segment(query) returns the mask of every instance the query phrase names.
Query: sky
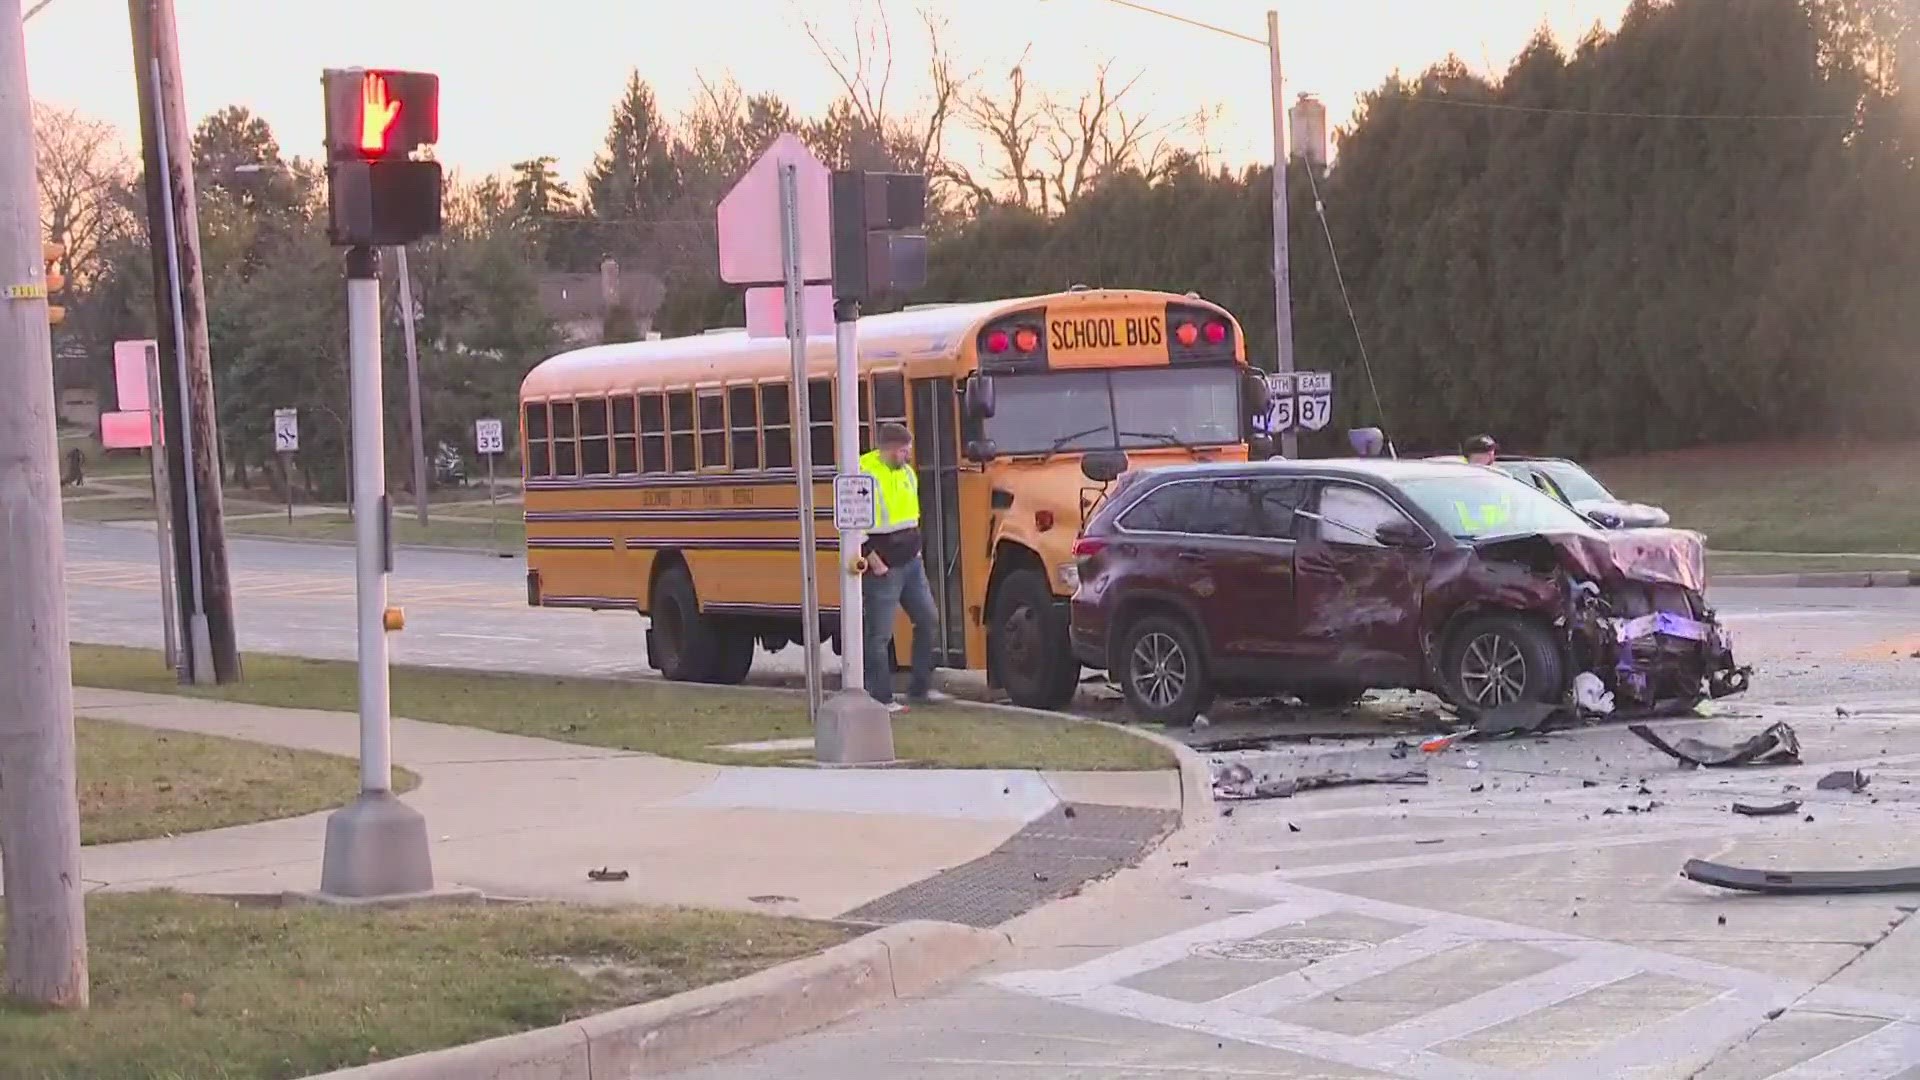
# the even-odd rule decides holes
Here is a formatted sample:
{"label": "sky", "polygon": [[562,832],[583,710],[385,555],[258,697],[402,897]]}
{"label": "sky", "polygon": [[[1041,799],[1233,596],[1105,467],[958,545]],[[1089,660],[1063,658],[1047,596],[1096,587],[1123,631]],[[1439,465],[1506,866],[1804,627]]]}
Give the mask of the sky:
{"label": "sky", "polygon": [[[1206,115],[1203,137],[1218,161],[1235,166],[1272,160],[1268,59],[1264,47],[1096,0],[544,0],[176,0],[188,112],[196,119],[226,104],[243,104],[270,122],[286,155],[318,156],[321,136],[320,72],[327,67],[369,66],[426,70],[441,75],[441,160],[465,175],[502,171],[515,161],[551,154],[564,177],[578,177],[591,162],[628,73],[637,69],[672,113],[691,105],[701,83],[731,76],[747,92],[775,91],[803,115],[818,114],[840,93],[839,83],[803,33],[802,18],[814,20],[827,40],[851,48],[857,17],[872,26],[882,4],[890,15],[895,56],[888,101],[909,109],[927,94],[927,46],[920,9],[946,21],[942,44],[981,89],[1005,91],[1007,72],[1024,57],[1029,86],[1073,99],[1106,61],[1116,81],[1138,77],[1128,101],[1161,122]],[[1266,9],[1279,11],[1288,102],[1301,91],[1319,95],[1336,126],[1346,121],[1358,97],[1395,70],[1413,73],[1453,52],[1475,70],[1499,73],[1543,23],[1569,45],[1597,22],[1615,26],[1628,0],[1141,0],[1152,6],[1264,39]],[[120,0],[55,0],[27,25],[30,78],[35,100],[71,107],[114,124],[132,146],[138,117],[125,3]]]}

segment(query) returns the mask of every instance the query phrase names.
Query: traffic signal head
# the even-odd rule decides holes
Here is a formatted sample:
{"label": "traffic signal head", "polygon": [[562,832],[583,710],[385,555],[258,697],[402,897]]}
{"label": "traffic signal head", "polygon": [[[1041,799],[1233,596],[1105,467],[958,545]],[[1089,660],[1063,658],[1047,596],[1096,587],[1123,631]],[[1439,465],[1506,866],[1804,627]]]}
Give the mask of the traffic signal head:
{"label": "traffic signal head", "polygon": [[831,192],[834,296],[844,300],[862,300],[881,293],[912,291],[926,284],[927,242],[923,232],[928,181],[924,175],[845,171],[833,173]]}
{"label": "traffic signal head", "polygon": [[49,299],[48,310],[48,321],[50,325],[56,325],[64,321],[65,311],[64,307],[51,303],[51,297],[65,289],[66,279],[56,269],[57,264],[65,255],[64,245],[48,242],[43,244],[43,260],[45,264],[45,289]]}
{"label": "traffic signal head", "polygon": [[438,76],[430,73],[360,68],[326,70],[322,76],[326,103],[326,140],[329,161],[406,159],[415,149],[438,142]]}

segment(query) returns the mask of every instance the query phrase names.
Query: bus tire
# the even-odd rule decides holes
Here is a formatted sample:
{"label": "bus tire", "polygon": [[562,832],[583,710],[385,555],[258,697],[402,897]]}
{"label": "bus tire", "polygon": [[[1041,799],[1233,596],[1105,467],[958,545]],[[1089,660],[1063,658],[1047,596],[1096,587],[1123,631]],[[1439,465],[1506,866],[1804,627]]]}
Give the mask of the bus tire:
{"label": "bus tire", "polygon": [[724,685],[740,685],[748,678],[753,662],[757,638],[750,631],[722,625],[715,633],[715,663],[701,681]]}
{"label": "bus tire", "polygon": [[654,585],[650,606],[653,636],[653,659],[662,676],[671,681],[707,681],[718,669],[719,661],[717,636],[714,627],[699,611],[697,595],[689,572],[683,566],[673,566],[662,572]]}
{"label": "bus tire", "polygon": [[1072,653],[1066,615],[1055,600],[1043,574],[1030,568],[1011,571],[998,585],[991,624],[1000,681],[1016,706],[1053,711],[1067,707],[1077,690],[1080,668]]}

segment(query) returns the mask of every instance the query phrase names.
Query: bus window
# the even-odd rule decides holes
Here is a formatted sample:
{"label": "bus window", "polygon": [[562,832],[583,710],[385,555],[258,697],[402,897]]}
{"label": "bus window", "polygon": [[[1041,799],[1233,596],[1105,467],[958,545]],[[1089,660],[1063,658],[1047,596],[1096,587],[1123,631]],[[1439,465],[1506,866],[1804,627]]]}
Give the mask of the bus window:
{"label": "bus window", "polygon": [[907,402],[904,375],[897,372],[876,374],[872,377],[874,406],[871,422],[872,429],[877,431],[878,425],[891,422],[907,426]]}
{"label": "bus window", "polygon": [[809,418],[812,433],[811,452],[811,463],[814,468],[829,467],[835,463],[833,392],[832,380],[818,379],[809,381]]}
{"label": "bus window", "polygon": [[553,442],[553,472],[555,476],[570,477],[577,475],[576,411],[574,401],[551,403],[551,422]]}
{"label": "bus window", "polygon": [[690,391],[678,391],[668,394],[668,413],[670,440],[670,468],[675,473],[696,471],[693,396]]}
{"label": "bus window", "polygon": [[791,405],[788,385],[777,383],[768,383],[760,385],[761,417],[764,433],[765,467],[769,469],[793,468],[791,424]]}
{"label": "bus window", "polygon": [[526,404],[524,411],[523,430],[526,436],[527,450],[527,476],[532,477],[543,477],[551,474],[550,446],[548,440],[548,406],[543,402]]}
{"label": "bus window", "polygon": [[872,449],[873,434],[874,430],[872,419],[871,390],[869,381],[864,378],[859,381],[858,395],[859,430],[859,453],[864,454]]}
{"label": "bus window", "polygon": [[668,468],[664,394],[642,394],[639,399],[641,427],[641,472],[649,474],[665,473]]}
{"label": "bus window", "polygon": [[699,414],[701,468],[706,469],[727,468],[727,443],[728,439],[725,414],[725,398],[720,390],[700,391],[698,396]]}
{"label": "bus window", "polygon": [[736,471],[757,470],[761,467],[758,422],[758,400],[755,388],[749,385],[730,387],[728,394],[732,465]]}
{"label": "bus window", "polygon": [[637,442],[635,418],[635,400],[630,394],[611,399],[614,454],[614,472],[624,475],[631,475],[637,473]]}
{"label": "bus window", "polygon": [[580,443],[580,470],[583,475],[608,475],[611,470],[607,402],[603,399],[586,399],[577,402]]}

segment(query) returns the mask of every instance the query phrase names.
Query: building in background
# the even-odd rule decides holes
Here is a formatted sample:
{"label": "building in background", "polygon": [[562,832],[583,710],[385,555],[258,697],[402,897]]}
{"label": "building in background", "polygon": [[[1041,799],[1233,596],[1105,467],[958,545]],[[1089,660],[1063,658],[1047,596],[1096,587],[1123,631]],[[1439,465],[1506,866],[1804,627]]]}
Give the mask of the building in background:
{"label": "building in background", "polygon": [[598,273],[547,272],[538,276],[542,309],[557,322],[569,345],[598,344],[608,340],[606,330],[612,325],[615,339],[642,340],[648,336],[666,290],[659,276],[644,272],[623,272],[616,260],[605,258]]}
{"label": "building in background", "polygon": [[1329,147],[1326,107],[1312,94],[1300,93],[1296,103],[1289,111],[1291,153],[1320,168],[1325,168],[1329,160]]}

